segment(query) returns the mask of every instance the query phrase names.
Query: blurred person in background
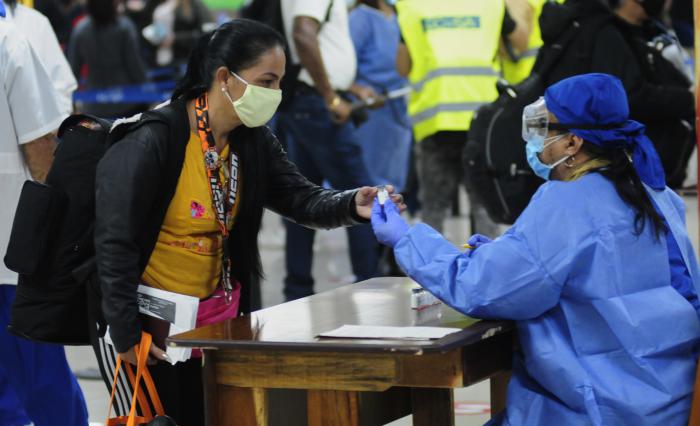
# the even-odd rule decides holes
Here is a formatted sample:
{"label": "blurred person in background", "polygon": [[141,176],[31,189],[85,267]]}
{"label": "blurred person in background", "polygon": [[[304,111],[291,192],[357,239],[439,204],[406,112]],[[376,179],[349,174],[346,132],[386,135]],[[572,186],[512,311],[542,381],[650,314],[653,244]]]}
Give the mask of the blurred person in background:
{"label": "blurred person in background", "polygon": [[13,22],[24,35],[42,62],[57,93],[61,113],[68,115],[72,113],[73,109],[72,95],[77,88],[77,81],[60,46],[55,33],[48,19],[38,11],[20,4],[15,0],[4,0],[7,20]]}
{"label": "blurred person in background", "polygon": [[373,184],[391,184],[399,191],[403,191],[408,173],[412,136],[412,129],[408,118],[406,98],[388,99],[381,105],[380,98],[384,93],[407,86],[409,82],[396,71],[397,52],[401,36],[392,0],[360,0],[359,5],[350,12],[350,31],[357,57],[357,73],[354,87],[361,100],[373,99],[379,104],[379,108],[368,111],[368,120],[360,125],[356,130],[356,135],[362,145],[362,153]]}
{"label": "blurred person in background", "polygon": [[502,43],[502,48],[500,52],[502,71],[503,78],[509,83],[513,85],[519,83],[529,76],[534,65],[539,49],[543,43],[541,36],[539,25],[539,17],[543,6],[547,0],[506,0],[506,4],[509,12],[518,27],[527,34],[527,44],[523,50],[518,49],[514,47],[512,42],[507,38],[503,38]]}
{"label": "blurred person in background", "polygon": [[[88,16],[77,25],[71,36],[68,52],[68,58],[74,74],[79,77],[86,76],[85,89],[107,89],[115,86],[136,85],[146,82],[146,70],[139,52],[138,35],[132,21],[118,13],[116,0],[87,0]],[[145,109],[144,105],[125,102],[105,103],[86,104],[81,107],[82,112],[102,117],[116,117],[132,115]]]}
{"label": "blurred person in background", "polygon": [[69,41],[70,35],[74,27],[80,19],[84,16],[85,12],[84,2],[80,0],[34,0],[33,8],[47,17],[51,24],[62,49],[66,49]]}
{"label": "blurred person in background", "polygon": [[208,30],[214,29],[215,25],[214,18],[209,10],[202,0],[179,0],[175,12],[175,16],[173,29],[174,33],[173,49],[174,59],[175,63],[186,63],[190,53],[196,44],[198,38]]}
{"label": "blurred person in background", "polygon": [[[45,178],[52,162],[55,145],[54,133],[66,115],[61,109],[59,97],[40,59],[18,27],[4,19],[4,5],[0,3],[0,89],[0,186],[3,202],[0,206],[0,254],[6,252],[16,208],[23,183],[29,178],[42,182]],[[63,346],[33,342],[8,333],[11,306],[15,296],[18,275],[0,264],[0,425],[17,425],[52,426],[58,424],[70,426],[87,426],[88,413],[82,392],[68,365]]]}
{"label": "blurred person in background", "polygon": [[695,145],[694,141],[695,103],[692,87],[692,76],[686,65],[686,54],[675,35],[661,20],[666,0],[613,0],[612,3],[618,19],[616,23],[627,43],[634,60],[624,64],[621,57],[613,62],[628,87],[637,89],[630,92],[631,117],[642,122],[647,126],[647,133],[654,143],[663,163],[669,186],[673,188],[681,187],[686,176],[686,168]]}
{"label": "blurred person in background", "polygon": [[[290,47],[290,61],[301,66],[294,90],[294,96],[278,116],[278,131],[283,134],[290,159],[311,182],[319,185],[326,181],[335,189],[344,190],[371,184],[371,178],[363,159],[361,143],[350,120],[351,104],[342,96],[342,92],[357,91],[358,87],[355,83],[357,60],[349,28],[347,3],[339,0],[280,0],[283,24]],[[286,234],[286,276],[284,282],[284,294],[287,301],[313,295],[314,280],[312,276],[313,246],[316,231],[285,220]],[[369,225],[347,228],[352,270],[357,282],[376,276],[379,256],[379,247]],[[369,95],[361,93],[353,93],[361,98]],[[366,93],[373,89],[365,88]]]}
{"label": "blurred person in background", "polygon": [[[526,49],[529,37],[527,32],[519,28],[508,12],[504,1],[446,0],[436,3],[419,0],[403,0],[397,3],[398,18],[404,42],[399,47],[397,66],[400,73],[408,77],[413,87],[409,102],[409,113],[416,141],[416,161],[420,188],[419,192],[424,222],[441,231],[459,184],[464,178],[462,154],[467,141],[472,116],[479,107],[496,99],[498,94],[495,86],[501,72],[497,57],[501,37],[506,37],[515,48],[521,51]],[[498,227],[490,218],[475,194],[469,193],[469,198],[473,231],[488,235],[497,235]]]}
{"label": "blurred person in background", "polygon": [[[155,53],[156,49],[149,39],[144,35],[143,30],[153,23],[153,11],[161,4],[163,0],[124,0],[124,14],[134,25],[139,35],[139,42],[142,57],[149,68],[155,66]],[[166,76],[168,79],[170,76]]]}
{"label": "blurred person in background", "polygon": [[[647,134],[654,144],[664,167],[668,186],[672,188],[681,187],[686,175],[686,167],[694,146],[694,132],[693,125],[695,118],[694,94],[691,90],[692,84],[682,59],[678,55],[683,53],[673,35],[660,20],[666,4],[665,0],[612,0],[609,5],[602,1],[578,0],[568,0],[566,6],[569,10],[569,16],[543,28],[543,37],[547,40],[555,40],[576,20],[580,25],[582,35],[570,43],[556,65],[544,79],[545,85],[551,85],[563,79],[579,73],[582,67],[587,67],[589,71],[607,73],[620,78],[627,92],[631,118],[647,125]],[[594,25],[595,20],[603,23]]]}
{"label": "blurred person in background", "polygon": [[682,45],[687,48],[692,48],[694,44],[693,0],[672,0],[671,2],[670,15],[673,27]]}
{"label": "blurred person in background", "polygon": [[155,8],[153,12],[153,21],[152,26],[143,33],[148,35],[149,41],[157,47],[156,58],[156,64],[160,66],[179,65],[186,64],[187,60],[199,37],[207,31],[215,28],[214,20],[210,12],[202,0],[167,0]]}

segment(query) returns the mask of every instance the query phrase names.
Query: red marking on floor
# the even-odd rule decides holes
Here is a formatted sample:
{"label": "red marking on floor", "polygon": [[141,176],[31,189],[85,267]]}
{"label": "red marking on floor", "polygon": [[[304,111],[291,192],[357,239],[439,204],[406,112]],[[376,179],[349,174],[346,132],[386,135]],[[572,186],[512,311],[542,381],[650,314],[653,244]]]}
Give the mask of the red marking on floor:
{"label": "red marking on floor", "polygon": [[463,402],[455,402],[454,407],[456,415],[479,415],[490,414],[491,412],[490,404],[485,402],[461,401]]}

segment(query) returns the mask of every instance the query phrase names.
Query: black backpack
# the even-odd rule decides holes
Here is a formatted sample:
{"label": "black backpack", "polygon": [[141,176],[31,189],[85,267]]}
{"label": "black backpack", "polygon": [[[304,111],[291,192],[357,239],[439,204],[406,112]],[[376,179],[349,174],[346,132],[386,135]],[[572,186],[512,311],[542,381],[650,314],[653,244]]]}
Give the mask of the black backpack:
{"label": "black backpack", "polygon": [[[290,49],[290,41],[287,40],[281,6],[281,0],[253,0],[250,4],[241,10],[241,17],[261,22],[271,27],[280,33],[285,38],[285,51],[287,58],[285,69],[285,75],[281,82],[280,88],[282,89],[282,101],[278,110],[284,110],[290,105],[295,93],[299,74],[302,68],[300,64],[293,64]],[[324,21],[320,23],[319,31],[322,26],[330,20],[333,5],[336,0],[329,0],[329,4],[325,16]]]}
{"label": "black backpack", "polygon": [[59,143],[45,184],[29,181],[24,184],[16,212],[7,253],[4,259],[6,267],[20,274],[8,329],[11,333],[36,341],[68,345],[85,345],[90,344],[86,286],[95,272],[94,226],[95,222],[95,180],[97,164],[109,147],[118,141],[128,132],[145,124],[156,121],[172,123],[170,107],[118,122],[85,115],[74,115],[64,121],[58,130]]}
{"label": "black backpack", "polygon": [[[497,100],[479,108],[473,117],[464,154],[466,186],[481,199],[491,219],[497,223],[512,224],[523,211],[542,182],[532,171],[527,162],[525,154],[525,144],[522,138],[522,114],[524,107],[536,101],[545,91],[544,77],[557,66],[558,60],[574,40],[584,38],[610,20],[611,16],[603,16],[590,22],[584,28],[565,4],[545,3],[539,23],[543,28],[554,23],[563,28],[556,41],[544,45],[540,52],[533,72],[525,81],[513,86],[501,81],[497,85],[499,93]],[[592,38],[590,43],[576,43],[583,56],[591,55],[593,47]],[[589,66],[584,59],[579,73],[587,72]]]}

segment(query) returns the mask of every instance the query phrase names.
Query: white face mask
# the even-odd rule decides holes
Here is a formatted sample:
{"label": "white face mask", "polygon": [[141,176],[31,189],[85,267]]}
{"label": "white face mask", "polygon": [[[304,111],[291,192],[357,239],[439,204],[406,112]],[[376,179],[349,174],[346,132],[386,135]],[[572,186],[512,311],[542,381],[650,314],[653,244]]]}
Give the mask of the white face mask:
{"label": "white face mask", "polygon": [[241,121],[244,125],[250,128],[262,126],[268,122],[275,113],[282,99],[282,91],[279,89],[273,89],[257,86],[250,84],[235,73],[231,72],[232,75],[246,85],[246,89],[241,97],[234,102],[225,86],[221,90],[229,100]]}

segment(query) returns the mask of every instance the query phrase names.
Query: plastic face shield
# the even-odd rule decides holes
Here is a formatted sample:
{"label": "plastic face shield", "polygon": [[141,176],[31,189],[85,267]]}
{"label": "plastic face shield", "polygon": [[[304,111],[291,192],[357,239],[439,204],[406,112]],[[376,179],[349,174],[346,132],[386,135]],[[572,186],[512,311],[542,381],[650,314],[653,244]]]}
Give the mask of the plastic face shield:
{"label": "plastic face shield", "polygon": [[540,97],[537,101],[525,107],[523,111],[522,122],[522,138],[527,142],[539,145],[543,145],[549,129],[549,123],[548,112],[544,97]]}

